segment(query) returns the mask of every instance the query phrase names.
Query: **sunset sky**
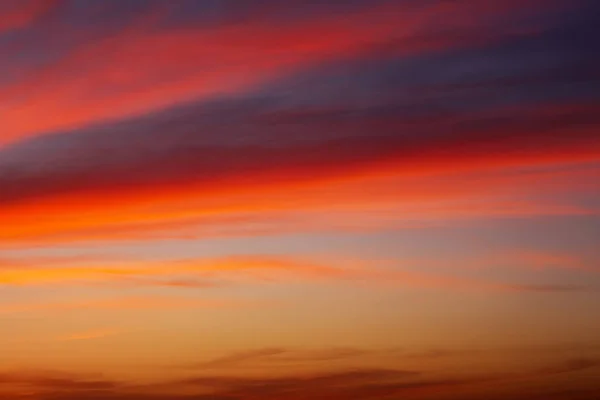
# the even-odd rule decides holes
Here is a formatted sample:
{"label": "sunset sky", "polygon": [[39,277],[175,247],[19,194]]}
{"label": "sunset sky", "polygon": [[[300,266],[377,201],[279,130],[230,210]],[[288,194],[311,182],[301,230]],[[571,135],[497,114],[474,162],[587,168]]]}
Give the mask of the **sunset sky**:
{"label": "sunset sky", "polygon": [[0,0],[0,400],[600,400],[600,1],[588,0]]}

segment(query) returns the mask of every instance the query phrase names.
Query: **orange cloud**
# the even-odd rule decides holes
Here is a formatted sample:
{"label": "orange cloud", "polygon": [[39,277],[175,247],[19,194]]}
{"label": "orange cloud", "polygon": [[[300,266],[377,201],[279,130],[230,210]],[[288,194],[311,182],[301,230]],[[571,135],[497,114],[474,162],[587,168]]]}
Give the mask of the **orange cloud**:
{"label": "orange cloud", "polygon": [[0,284],[8,285],[95,284],[125,284],[180,287],[210,287],[219,284],[249,281],[262,283],[269,282],[283,282],[305,280],[312,282],[316,281],[364,285],[412,287],[448,290],[468,290],[501,292],[508,291],[554,292],[575,291],[583,289],[577,286],[509,283],[400,269],[385,269],[375,263],[362,260],[354,260],[349,266],[347,260],[333,265],[288,257],[253,256],[234,256],[211,259],[197,259],[139,263],[109,266],[101,268],[39,268],[6,270],[0,271]]}
{"label": "orange cloud", "polygon": [[[418,225],[468,218],[494,218],[506,216],[579,215],[597,214],[598,210],[575,203],[554,201],[549,195],[560,190],[585,193],[595,190],[600,171],[595,167],[533,169],[529,172],[504,169],[508,164],[501,158],[496,163],[491,152],[473,155],[463,154],[438,165],[435,149],[432,155],[417,152],[414,157],[365,166],[363,170],[344,173],[335,171],[308,176],[310,167],[296,178],[292,169],[287,177],[269,176],[267,171],[249,177],[242,169],[234,176],[221,182],[186,181],[179,183],[126,188],[118,186],[99,191],[91,187],[82,192],[67,193],[0,207],[3,224],[0,240],[6,244],[50,241],[144,239],[167,237],[200,237],[263,234],[338,229],[346,230]],[[521,148],[524,166],[530,165],[526,150]],[[284,167],[276,174],[287,173]]]}

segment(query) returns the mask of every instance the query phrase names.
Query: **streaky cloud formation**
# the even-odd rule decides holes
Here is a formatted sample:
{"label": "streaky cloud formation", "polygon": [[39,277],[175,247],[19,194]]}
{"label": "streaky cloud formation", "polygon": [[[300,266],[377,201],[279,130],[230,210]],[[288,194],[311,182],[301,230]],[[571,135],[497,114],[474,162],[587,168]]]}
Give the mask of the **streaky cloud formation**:
{"label": "streaky cloud formation", "polygon": [[[368,6],[352,7],[352,2],[327,11],[327,6],[320,10],[309,2],[300,2],[295,6],[305,8],[306,13],[297,15],[271,1],[254,7],[237,7],[226,2],[215,6],[218,18],[214,23],[202,23],[203,12],[210,11],[210,4],[179,1],[168,4],[153,1],[138,5],[135,15],[126,5],[121,15],[118,2],[110,1],[83,11],[70,1],[52,2],[53,10],[40,16],[42,22],[34,19],[38,12],[16,9],[13,13],[30,15],[25,20],[38,22],[24,38],[18,37],[17,42],[24,49],[31,37],[44,41],[56,55],[50,61],[30,70],[19,79],[3,88],[4,99],[16,96],[5,124],[11,130],[3,135],[7,139],[72,127],[108,118],[117,118],[154,109],[193,98],[231,92],[282,75],[391,41],[398,50],[416,52],[454,45],[445,32],[477,30],[481,25],[476,24],[519,9],[518,3],[483,0],[476,8],[463,1],[421,5],[376,0]],[[65,39],[77,29],[76,17],[94,21],[94,13],[111,18],[112,24],[105,27],[97,27],[84,34],[91,39],[82,43]],[[196,8],[199,20],[176,27],[164,20],[166,15],[179,20],[187,8]],[[432,38],[430,28],[442,15],[447,23],[439,28],[439,38]],[[48,8],[47,1],[32,1],[30,8]],[[467,35],[457,35],[460,46]],[[37,113],[34,121],[26,117],[32,112]]]}
{"label": "streaky cloud formation", "polygon": [[[561,375],[566,375],[579,370],[596,368],[599,363],[586,359],[568,359],[559,362],[555,365],[518,373],[510,372],[501,374],[464,377],[449,377],[432,380],[425,372],[390,369],[369,369],[323,372],[315,374],[302,374],[272,378],[243,378],[234,376],[202,375],[154,386],[114,381],[107,379],[48,372],[28,373],[8,372],[0,375],[0,380],[7,385],[21,385],[25,388],[43,393],[53,399],[71,399],[78,395],[96,399],[164,399],[169,398],[184,399],[243,399],[274,399],[284,395],[300,399],[302,394],[309,393],[316,398],[333,399],[362,399],[393,398],[400,395],[410,399],[435,394],[439,395],[452,389],[458,390],[458,394],[442,397],[449,399],[472,398],[473,394],[484,393],[486,388],[490,383],[501,382],[505,384],[512,381],[555,379]],[[545,391],[532,393],[533,397],[539,394],[553,398],[561,392]],[[580,391],[586,396],[596,393],[593,389]]]}
{"label": "streaky cloud formation", "polygon": [[0,12],[0,400],[398,400],[595,400],[600,397],[597,305],[600,300],[600,131],[598,2],[593,0],[260,0],[2,0]]}
{"label": "streaky cloud formation", "polygon": [[[480,143],[476,132],[463,137],[442,135],[429,138],[414,139],[391,136],[354,136],[347,139],[326,140],[291,146],[287,145],[277,146],[274,141],[267,147],[252,145],[203,146],[186,142],[163,145],[154,149],[139,148],[134,157],[127,157],[108,143],[107,153],[98,152],[99,147],[86,139],[91,155],[74,159],[67,153],[50,154],[53,167],[40,170],[30,164],[22,173],[6,175],[3,186],[6,190],[2,196],[2,211],[7,228],[3,236],[18,239],[23,235],[50,235],[101,229],[112,222],[116,231],[141,222],[145,225],[197,218],[207,219],[256,213],[262,209],[263,216],[280,208],[289,212],[296,208],[314,208],[312,197],[304,196],[305,201],[289,204],[286,194],[310,190],[317,196],[325,188],[328,198],[321,200],[331,203],[331,189],[322,186],[326,183],[345,183],[347,188],[354,179],[357,187],[376,183],[379,174],[398,178],[389,180],[389,185],[417,186],[411,193],[413,198],[404,200],[405,194],[395,194],[399,200],[412,202],[419,199],[419,190],[429,179],[436,185],[450,174],[465,174],[505,168],[528,168],[592,162],[597,156],[597,142],[593,124],[569,130],[569,136],[554,143],[537,143],[537,133],[529,134],[519,129],[515,135],[488,133]],[[509,199],[504,207],[497,197],[483,204],[483,213],[509,212],[514,208],[514,213],[585,214],[598,212],[573,205],[548,206]],[[375,191],[365,202],[365,207],[373,204],[379,207],[392,194],[384,193],[377,199]],[[448,196],[454,201],[456,186],[436,195]],[[258,187],[264,188],[261,198],[251,198]],[[346,201],[347,189],[342,188],[339,201]],[[586,169],[582,173],[596,175],[599,169]],[[195,207],[187,210],[179,205],[185,201]],[[465,198],[482,195],[465,191]],[[33,217],[39,222],[34,226],[26,221]],[[68,217],[74,212],[82,216],[76,220]],[[80,155],[86,154],[85,148],[75,147]],[[135,148],[138,140],[122,148]],[[15,149],[20,153],[27,152],[27,147]],[[484,183],[474,190],[487,190]],[[54,216],[50,220],[42,215],[50,213]],[[454,171],[447,169],[448,162],[453,165]],[[131,206],[136,208],[136,213],[130,213]],[[558,120],[554,130],[563,124]],[[452,214],[452,205],[445,208]],[[103,134],[102,141],[110,140]]]}
{"label": "streaky cloud formation", "polygon": [[0,285],[45,285],[62,284],[66,285],[97,284],[120,284],[169,286],[185,288],[206,289],[242,281],[270,282],[275,281],[297,281],[305,279],[312,281],[337,281],[365,285],[385,286],[389,285],[428,288],[456,289],[460,290],[556,292],[585,290],[582,286],[571,285],[506,283],[396,269],[388,270],[378,267],[377,263],[358,260],[353,262],[359,266],[331,266],[316,262],[256,255],[246,256],[237,255],[219,259],[172,260],[153,264],[148,262],[142,264],[117,262],[99,267],[98,266],[22,268],[5,268],[0,271]]}

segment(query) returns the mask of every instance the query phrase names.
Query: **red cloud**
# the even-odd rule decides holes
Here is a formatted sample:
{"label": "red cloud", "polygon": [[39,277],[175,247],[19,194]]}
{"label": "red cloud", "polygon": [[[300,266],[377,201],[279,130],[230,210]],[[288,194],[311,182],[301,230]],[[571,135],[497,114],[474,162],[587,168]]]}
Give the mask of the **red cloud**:
{"label": "red cloud", "polygon": [[60,2],[60,0],[23,0],[16,2],[6,2],[0,5],[0,34],[3,31],[25,27],[33,22],[50,10]]}
{"label": "red cloud", "polygon": [[[563,110],[552,108],[505,114],[514,119],[507,123],[485,125],[485,117],[479,129],[465,127],[460,134],[407,139],[393,135],[377,137],[362,135],[304,145],[188,146],[161,149],[158,153],[148,153],[134,141],[124,148],[134,157],[111,160],[110,154],[96,153],[96,146],[86,144],[76,151],[81,157],[72,159],[69,152],[50,155],[53,164],[37,172],[5,176],[0,195],[0,213],[3,223],[0,239],[7,243],[30,240],[91,239],[152,236],[156,233],[186,231],[191,235],[230,235],[233,227],[251,234],[281,226],[299,230],[353,228],[432,222],[460,218],[541,215],[593,215],[597,210],[566,202],[555,202],[547,195],[562,189],[590,193],[597,189],[599,172],[592,162],[600,160],[600,143],[593,124],[575,124],[580,119],[585,121],[592,108],[575,107]],[[195,225],[203,228],[194,233]]]}
{"label": "red cloud", "polygon": [[[249,18],[233,23],[201,28],[192,26],[175,29],[163,29],[155,27],[164,12],[160,7],[147,11],[119,32],[83,44],[58,60],[27,75],[23,79],[0,88],[0,101],[6,101],[1,140],[5,142],[50,132],[139,114],[188,100],[244,90],[260,82],[269,81],[326,61],[352,55],[360,58],[362,53],[371,51],[373,45],[394,43],[376,48],[403,54],[468,45],[486,40],[486,34],[450,35],[441,34],[433,38],[428,31],[441,21],[451,29],[471,29],[486,18],[522,8],[524,3],[493,0],[483,0],[475,7],[470,2],[460,1],[412,8],[404,4],[385,4],[345,13],[332,13],[309,19],[302,19],[284,24],[277,24],[265,17],[269,11],[257,7]],[[5,25],[21,24],[37,16],[51,1],[38,1],[5,19]],[[71,36],[82,35],[62,27]]]}

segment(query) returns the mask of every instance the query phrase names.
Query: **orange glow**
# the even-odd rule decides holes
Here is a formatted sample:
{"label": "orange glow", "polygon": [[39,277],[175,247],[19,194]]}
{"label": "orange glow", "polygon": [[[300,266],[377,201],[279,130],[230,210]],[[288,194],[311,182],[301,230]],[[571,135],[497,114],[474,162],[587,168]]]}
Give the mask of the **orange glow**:
{"label": "orange glow", "polygon": [[[447,149],[441,154],[436,148],[409,156],[401,155],[345,172],[336,168],[329,172],[323,169],[318,173],[309,171],[258,171],[254,177],[242,170],[222,181],[204,182],[183,181],[179,183],[127,188],[119,187],[98,189],[94,187],[0,207],[3,225],[0,237],[5,243],[35,240],[69,239],[102,237],[112,229],[116,239],[122,232],[135,231],[140,227],[150,234],[153,227],[158,231],[202,224],[219,227],[215,223],[227,227],[228,217],[236,224],[304,214],[318,215],[326,211],[334,219],[337,212],[342,217],[351,213],[357,216],[374,208],[410,211],[414,219],[424,213],[437,218],[449,218],[473,215],[593,214],[599,211],[568,204],[543,203],[536,199],[536,192],[544,193],[560,187],[577,189],[578,182],[587,182],[600,176],[597,169],[582,168],[554,172],[550,170],[521,175],[493,172],[509,168],[539,166],[551,167],[594,160],[600,157],[598,143],[586,141],[571,151],[564,148],[547,149],[541,154],[534,148],[520,148],[518,152],[493,154],[478,148],[478,144],[454,151]],[[490,198],[488,193],[501,191],[514,196],[502,200]]]}
{"label": "orange glow", "polygon": [[600,400],[600,320],[597,313],[600,302],[600,114],[597,43],[600,3],[592,0],[0,0],[0,400]]}

